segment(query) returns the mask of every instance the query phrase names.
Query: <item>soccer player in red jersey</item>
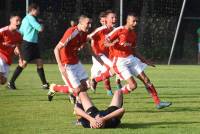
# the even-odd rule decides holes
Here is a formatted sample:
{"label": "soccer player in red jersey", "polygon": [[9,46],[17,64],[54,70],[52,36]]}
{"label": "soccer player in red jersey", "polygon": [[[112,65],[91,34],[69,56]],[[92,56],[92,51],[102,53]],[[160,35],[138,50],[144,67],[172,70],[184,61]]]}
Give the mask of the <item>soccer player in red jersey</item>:
{"label": "soccer player in red jersey", "polygon": [[0,84],[2,84],[2,85],[6,83],[8,74],[9,72],[9,67],[12,63],[12,58],[14,53],[19,56],[19,63],[22,64],[23,64],[23,58],[21,52],[21,47],[22,39],[21,35],[17,30],[21,22],[21,18],[17,14],[13,13],[10,17],[10,24],[7,26],[0,29]]}
{"label": "soccer player in red jersey", "polygon": [[[143,82],[146,87],[147,90],[151,95],[157,108],[159,109],[167,107],[171,105],[171,103],[169,102],[161,102],[159,98],[155,88],[153,84],[144,72],[144,70],[147,65],[154,66],[151,62],[145,59],[136,49],[136,34],[134,30],[137,23],[137,19],[136,15],[132,14],[129,14],[127,18],[127,22],[125,26],[121,26],[117,28],[116,28],[111,32],[110,32],[106,38],[106,45],[111,47],[110,48],[110,53],[114,56],[113,63],[113,67],[115,71],[122,80],[125,80],[129,83],[120,89],[125,93],[123,94],[127,94],[136,89],[137,85],[136,81],[135,81],[133,76],[137,77],[139,79]],[[116,40],[118,41],[118,42],[114,44],[109,44]]]}
{"label": "soccer player in red jersey", "polygon": [[109,58],[109,48],[107,48],[104,44],[105,37],[108,33],[112,31],[114,26],[116,22],[116,15],[113,11],[109,10],[108,10],[103,13],[100,14],[100,21],[102,24],[102,26],[98,28],[87,37],[90,39],[91,39],[91,45],[93,53],[94,53],[92,58],[93,64],[92,69],[91,67],[92,84],[92,88],[94,88],[95,90],[97,82],[104,81],[104,84],[107,90],[107,94],[110,95],[112,95],[112,91],[111,89],[109,77],[104,77],[105,75],[103,74],[108,74],[106,75],[111,76],[113,75],[110,69],[112,66],[112,62]]}
{"label": "soccer player in red jersey", "polygon": [[78,95],[80,91],[86,91],[87,89],[87,84],[86,82],[88,78],[87,74],[78,58],[78,53],[79,49],[83,47],[87,40],[87,33],[91,25],[91,20],[87,16],[81,15],[79,19],[79,24],[76,26],[71,27],[67,29],[64,35],[57,45],[54,50],[55,55],[58,65],[60,71],[62,75],[62,77],[66,85],[67,86],[60,86],[53,84],[50,85],[50,89],[48,95],[49,101],[51,101],[55,92],[74,93],[75,97],[76,96]]}

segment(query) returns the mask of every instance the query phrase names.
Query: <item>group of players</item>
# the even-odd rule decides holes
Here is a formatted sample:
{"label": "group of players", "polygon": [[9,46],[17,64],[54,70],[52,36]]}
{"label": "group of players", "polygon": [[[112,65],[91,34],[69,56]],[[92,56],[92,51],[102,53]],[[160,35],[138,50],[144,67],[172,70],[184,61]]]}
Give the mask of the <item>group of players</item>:
{"label": "group of players", "polygon": [[[123,102],[123,94],[128,94],[138,87],[134,77],[136,77],[143,82],[147,90],[152,97],[158,109],[164,108],[170,106],[171,102],[161,102],[154,86],[144,72],[144,70],[147,65],[154,66],[151,62],[145,59],[136,49],[136,38],[135,28],[137,24],[137,17],[134,13],[128,14],[125,25],[115,28],[116,20],[116,15],[112,10],[108,10],[101,13],[99,18],[102,25],[93,32],[88,34],[89,29],[91,26],[91,19],[84,15],[80,16],[77,24],[67,29],[62,38],[56,46],[54,50],[55,57],[62,77],[66,85],[61,85],[51,84],[49,88],[48,97],[49,101],[51,101],[56,92],[60,92],[68,94],[72,97],[76,98],[75,106],[74,109],[76,114],[80,117],[78,120],[84,127],[99,128],[116,127],[120,124],[120,120],[124,113],[124,108],[122,108]],[[20,46],[22,39],[21,35],[17,30],[20,23],[20,17],[16,15],[10,17],[10,25],[0,30],[0,83],[5,85],[8,71],[8,66],[12,63],[11,58],[14,52],[19,56],[19,64],[14,73],[14,81],[29,61],[36,60],[38,67],[38,73],[45,88],[48,88],[48,83],[46,80],[40,57],[36,52],[36,57],[35,57],[36,48],[30,48],[34,43],[37,44],[38,39],[33,40],[32,45],[28,39],[30,38],[24,36],[28,29],[20,27],[20,31],[23,36],[23,45],[30,47],[25,50],[21,51]],[[103,81],[107,90],[107,95],[113,95],[113,98],[109,107],[105,110],[99,111],[93,104],[87,93],[88,88],[95,90],[98,82]],[[89,80],[86,72],[78,57],[78,52],[89,42],[90,42],[93,65],[91,69],[91,79]],[[32,21],[36,21],[34,15],[36,9],[39,13],[39,8],[38,6],[32,7],[28,15],[23,19],[22,24],[26,23],[25,18],[32,17]],[[116,81],[118,89],[113,93],[111,89],[109,77],[116,75]],[[43,30],[41,26],[33,22],[33,26],[38,33]],[[16,88],[13,82],[11,80],[8,84],[8,88]],[[124,86],[120,85],[122,80],[128,82]],[[34,49],[35,52],[30,56]]]}

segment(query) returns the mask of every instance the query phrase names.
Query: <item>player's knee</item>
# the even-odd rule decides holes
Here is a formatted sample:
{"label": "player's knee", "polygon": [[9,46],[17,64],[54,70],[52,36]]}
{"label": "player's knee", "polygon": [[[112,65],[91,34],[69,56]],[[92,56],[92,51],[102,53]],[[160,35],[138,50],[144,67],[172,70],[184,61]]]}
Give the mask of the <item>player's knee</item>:
{"label": "player's knee", "polygon": [[6,84],[7,80],[5,77],[1,77],[0,80],[0,84],[2,85]]}
{"label": "player's knee", "polygon": [[129,84],[130,91],[131,89],[132,91],[137,88],[137,83],[133,83]]}

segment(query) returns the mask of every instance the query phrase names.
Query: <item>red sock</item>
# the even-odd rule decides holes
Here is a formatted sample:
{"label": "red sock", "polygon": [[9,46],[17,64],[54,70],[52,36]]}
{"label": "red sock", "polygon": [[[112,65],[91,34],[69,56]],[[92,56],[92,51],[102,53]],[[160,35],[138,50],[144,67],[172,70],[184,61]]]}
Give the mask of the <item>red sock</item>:
{"label": "red sock", "polygon": [[110,80],[109,79],[105,79],[104,82],[104,88],[107,90],[111,90]]}
{"label": "red sock", "polygon": [[128,85],[126,85],[122,87],[121,90],[123,94],[128,94],[132,91],[131,90]]}
{"label": "red sock", "polygon": [[160,102],[160,100],[157,94],[155,87],[154,88],[153,84],[149,84],[146,88],[147,88],[148,92],[151,94],[155,104],[159,104]]}
{"label": "red sock", "polygon": [[111,77],[111,75],[109,71],[110,70],[107,71],[103,73],[99,76],[95,77],[95,81],[98,82],[102,81],[110,77]]}
{"label": "red sock", "polygon": [[62,85],[55,85],[54,87],[54,91],[59,92],[65,93],[68,94],[69,93],[69,89],[68,86]]}

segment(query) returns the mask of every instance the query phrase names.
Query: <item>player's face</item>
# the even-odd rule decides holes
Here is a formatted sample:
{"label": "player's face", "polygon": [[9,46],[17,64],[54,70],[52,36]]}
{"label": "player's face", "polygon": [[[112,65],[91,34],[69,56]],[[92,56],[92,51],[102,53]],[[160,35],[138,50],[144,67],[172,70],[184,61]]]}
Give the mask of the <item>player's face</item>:
{"label": "player's face", "polygon": [[21,18],[19,16],[15,16],[11,18],[10,19],[10,24],[12,27],[12,28],[16,30],[17,29],[18,29],[21,23]]}
{"label": "player's face", "polygon": [[103,25],[105,25],[106,22],[105,17],[101,17],[100,19],[100,23]]}
{"label": "player's face", "polygon": [[128,24],[130,29],[132,30],[135,29],[136,25],[137,25],[137,21],[138,21],[137,17],[133,16],[129,16],[127,20],[127,24]]}
{"label": "player's face", "polygon": [[81,23],[82,27],[82,31],[84,32],[88,32],[88,31],[91,26],[91,20],[88,18],[84,18],[86,19],[83,19]]}
{"label": "player's face", "polygon": [[116,23],[116,14],[112,13],[109,13],[106,18],[106,22],[107,26],[109,26],[113,27]]}
{"label": "player's face", "polygon": [[32,9],[32,13],[34,16],[38,16],[40,12],[39,6],[37,9]]}

